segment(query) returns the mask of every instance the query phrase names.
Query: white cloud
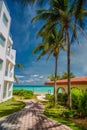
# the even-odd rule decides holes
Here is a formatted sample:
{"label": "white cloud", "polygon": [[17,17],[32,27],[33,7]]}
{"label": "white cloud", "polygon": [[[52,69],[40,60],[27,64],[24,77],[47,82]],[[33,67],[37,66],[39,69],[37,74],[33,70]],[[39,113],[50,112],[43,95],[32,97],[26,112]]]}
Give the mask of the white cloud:
{"label": "white cloud", "polygon": [[22,75],[16,75],[17,78],[24,78],[24,76]]}
{"label": "white cloud", "polygon": [[35,81],[32,79],[28,79],[30,80],[25,80],[25,82],[29,83]]}
{"label": "white cloud", "polygon": [[40,76],[37,74],[35,74],[30,76],[33,78]]}
{"label": "white cloud", "polygon": [[38,77],[41,79],[43,79],[45,77],[42,75]]}

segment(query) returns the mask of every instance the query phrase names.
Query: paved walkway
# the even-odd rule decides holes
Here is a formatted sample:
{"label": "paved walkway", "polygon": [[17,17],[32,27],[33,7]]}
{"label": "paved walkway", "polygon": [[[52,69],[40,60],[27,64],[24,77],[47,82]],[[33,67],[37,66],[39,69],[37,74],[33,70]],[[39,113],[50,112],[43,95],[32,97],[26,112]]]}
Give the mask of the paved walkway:
{"label": "paved walkway", "polygon": [[24,109],[9,116],[0,120],[0,130],[71,130],[70,128],[60,123],[55,122],[43,115],[43,111],[44,109],[43,105],[33,100],[27,100],[29,101],[25,101],[26,105],[26,107]]}

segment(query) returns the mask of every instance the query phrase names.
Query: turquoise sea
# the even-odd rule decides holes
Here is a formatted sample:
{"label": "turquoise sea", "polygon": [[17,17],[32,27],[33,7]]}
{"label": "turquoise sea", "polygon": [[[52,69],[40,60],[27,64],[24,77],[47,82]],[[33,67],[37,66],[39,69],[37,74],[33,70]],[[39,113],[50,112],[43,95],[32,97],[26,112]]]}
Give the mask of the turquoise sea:
{"label": "turquoise sea", "polygon": [[53,93],[54,91],[53,92],[54,88],[53,86],[52,86],[38,85],[40,86],[35,85],[37,86],[29,85],[14,85],[13,88],[15,90],[21,90],[22,89],[27,90],[31,90],[35,93]]}

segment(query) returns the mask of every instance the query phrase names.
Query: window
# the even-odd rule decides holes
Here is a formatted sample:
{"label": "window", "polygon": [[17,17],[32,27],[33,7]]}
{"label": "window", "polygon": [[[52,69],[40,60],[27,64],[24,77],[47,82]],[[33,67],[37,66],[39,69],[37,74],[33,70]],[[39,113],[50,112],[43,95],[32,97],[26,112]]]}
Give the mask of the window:
{"label": "window", "polygon": [[8,24],[8,20],[4,12],[3,17],[3,22],[5,25],[6,27]]}
{"label": "window", "polygon": [[1,33],[0,36],[0,46],[1,44],[4,48],[5,43],[5,39]]}
{"label": "window", "polygon": [[0,71],[2,68],[3,62],[4,61],[0,59]]}
{"label": "window", "polygon": [[9,45],[7,45],[7,52],[6,50],[8,56],[9,54],[10,56],[11,46]]}

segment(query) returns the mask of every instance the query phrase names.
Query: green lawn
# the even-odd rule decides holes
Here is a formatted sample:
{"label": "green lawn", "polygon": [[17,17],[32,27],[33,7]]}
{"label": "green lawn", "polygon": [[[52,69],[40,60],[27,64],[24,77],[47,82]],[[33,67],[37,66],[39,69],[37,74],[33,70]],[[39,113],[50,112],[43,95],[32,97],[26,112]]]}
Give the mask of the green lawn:
{"label": "green lawn", "polygon": [[59,117],[47,116],[50,118],[64,124],[68,126],[73,130],[87,130],[85,128],[81,127],[80,127],[74,123],[69,121],[67,118]]}
{"label": "green lawn", "polygon": [[[69,118],[65,118],[59,115],[61,113],[61,109],[64,109],[60,107],[61,108],[47,108],[46,106],[44,113],[46,116],[52,119],[64,124],[68,126],[73,130],[87,130],[87,129],[84,128],[79,126],[76,124],[70,121]],[[45,103],[45,105],[46,105],[46,104]]]}
{"label": "green lawn", "polygon": [[17,100],[13,98],[9,100],[0,104],[0,118],[8,115],[20,110],[23,108],[24,108],[25,105],[26,104],[21,101],[17,101]]}

